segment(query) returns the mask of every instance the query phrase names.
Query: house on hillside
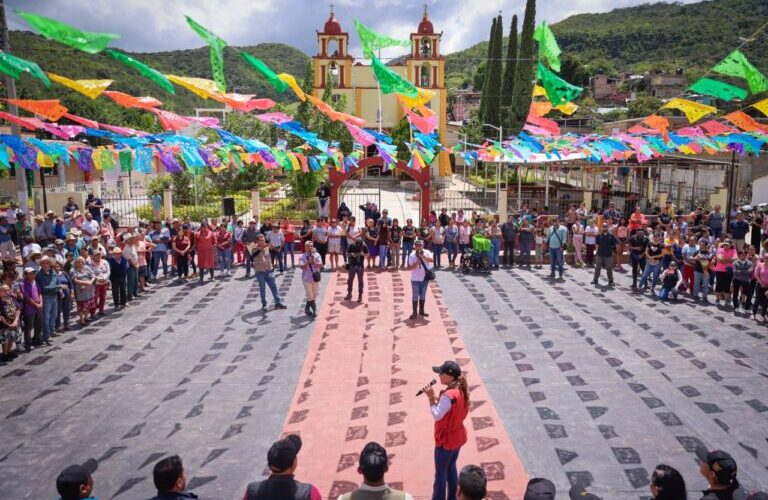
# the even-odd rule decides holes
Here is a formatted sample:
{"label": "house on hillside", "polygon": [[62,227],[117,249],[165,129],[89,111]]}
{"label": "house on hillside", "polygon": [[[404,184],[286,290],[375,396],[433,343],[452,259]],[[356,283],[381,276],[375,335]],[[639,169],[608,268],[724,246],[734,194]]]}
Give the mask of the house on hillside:
{"label": "house on hillside", "polygon": [[452,115],[453,121],[460,122],[464,122],[470,118],[473,111],[479,110],[482,92],[468,89],[462,89],[454,91],[454,100],[452,106]]}

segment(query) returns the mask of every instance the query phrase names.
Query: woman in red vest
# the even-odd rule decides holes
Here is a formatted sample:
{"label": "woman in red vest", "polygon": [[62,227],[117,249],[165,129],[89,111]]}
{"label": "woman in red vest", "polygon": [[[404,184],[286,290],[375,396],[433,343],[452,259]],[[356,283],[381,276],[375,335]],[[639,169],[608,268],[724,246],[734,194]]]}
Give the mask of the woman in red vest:
{"label": "woman in red vest", "polygon": [[463,423],[468,414],[469,408],[469,397],[467,381],[457,363],[453,361],[445,361],[441,366],[433,367],[433,371],[439,374],[440,383],[447,387],[440,391],[439,398],[435,396],[434,389],[428,385],[423,390],[428,397],[432,415],[435,420],[434,434],[435,442],[435,477],[432,500],[455,500],[456,496],[458,480],[457,461],[460,449],[467,441],[467,433]]}

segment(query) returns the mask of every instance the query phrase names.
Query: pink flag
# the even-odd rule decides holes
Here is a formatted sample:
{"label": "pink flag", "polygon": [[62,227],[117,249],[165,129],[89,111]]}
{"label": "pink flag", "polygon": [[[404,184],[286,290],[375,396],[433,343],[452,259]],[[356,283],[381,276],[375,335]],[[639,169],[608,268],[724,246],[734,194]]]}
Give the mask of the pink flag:
{"label": "pink flag", "polygon": [[375,144],[376,140],[375,137],[365,131],[361,128],[353,124],[347,122],[343,122],[348,129],[353,138],[354,141],[366,147]]}
{"label": "pink flag", "polygon": [[72,139],[85,130],[85,128],[80,126],[74,125],[61,125],[49,123],[43,123],[42,128],[52,134],[58,137],[68,140]]}
{"label": "pink flag", "polygon": [[293,117],[281,112],[273,112],[256,115],[254,115],[257,119],[264,122],[276,124],[278,125],[292,121],[293,121]]}
{"label": "pink flag", "polygon": [[164,130],[171,130],[178,131],[187,127],[191,124],[187,119],[169,111],[153,108],[149,108],[148,110],[154,113],[158,118]]}

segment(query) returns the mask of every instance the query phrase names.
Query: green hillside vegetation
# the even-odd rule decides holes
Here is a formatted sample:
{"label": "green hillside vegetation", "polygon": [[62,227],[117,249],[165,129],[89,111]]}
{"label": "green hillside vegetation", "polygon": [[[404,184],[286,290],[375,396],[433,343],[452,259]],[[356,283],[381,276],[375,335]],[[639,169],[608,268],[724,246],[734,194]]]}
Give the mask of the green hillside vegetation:
{"label": "green hillside vegetation", "polygon": [[[715,64],[730,51],[742,43],[739,37],[748,37],[768,19],[768,3],[764,0],[711,0],[694,4],[657,3],[613,10],[607,13],[575,15],[551,26],[565,55],[570,56],[592,75],[600,68],[610,74],[622,71],[641,72],[657,69],[672,70],[682,66],[692,79]],[[446,86],[451,87],[468,87],[473,85],[474,72],[485,64],[488,42],[482,42],[466,49],[446,56]],[[764,31],[741,49],[753,63],[764,72],[768,72],[768,34]]]}
{"label": "green hillside vegetation", "polygon": [[[194,108],[206,107],[210,108],[223,107],[219,102],[203,99],[176,85],[176,95],[169,94],[150,80],[103,54],[87,54],[51,41],[30,32],[14,31],[10,33],[12,54],[38,63],[43,70],[74,79],[114,79],[111,89],[138,96],[150,95],[163,101],[163,108],[181,114],[194,114]],[[36,79],[23,76],[17,83],[17,92],[20,98],[38,99],[45,98],[58,98],[75,114],[107,123],[137,127],[147,130],[156,130],[155,120],[151,114],[141,110],[126,110],[104,96],[93,100],[54,82],[48,90]],[[202,48],[153,53],[128,53],[163,73],[212,79],[208,46]],[[270,98],[288,103],[293,100],[292,93],[278,95],[267,82],[239,56],[233,48],[226,48],[224,54],[227,91]],[[287,72],[300,78],[304,73],[308,57],[302,52],[285,44],[266,43],[257,45],[237,48],[260,58],[278,73]]]}

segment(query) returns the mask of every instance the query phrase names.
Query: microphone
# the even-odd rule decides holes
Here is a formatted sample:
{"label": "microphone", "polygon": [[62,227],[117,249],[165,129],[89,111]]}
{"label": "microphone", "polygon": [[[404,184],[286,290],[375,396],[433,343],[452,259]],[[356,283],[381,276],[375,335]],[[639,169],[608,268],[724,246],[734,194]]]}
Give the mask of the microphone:
{"label": "microphone", "polygon": [[[435,385],[437,382],[437,380],[433,379],[429,384],[430,387]],[[422,389],[418,391],[416,395],[417,397],[423,394],[424,392],[424,390]]]}

